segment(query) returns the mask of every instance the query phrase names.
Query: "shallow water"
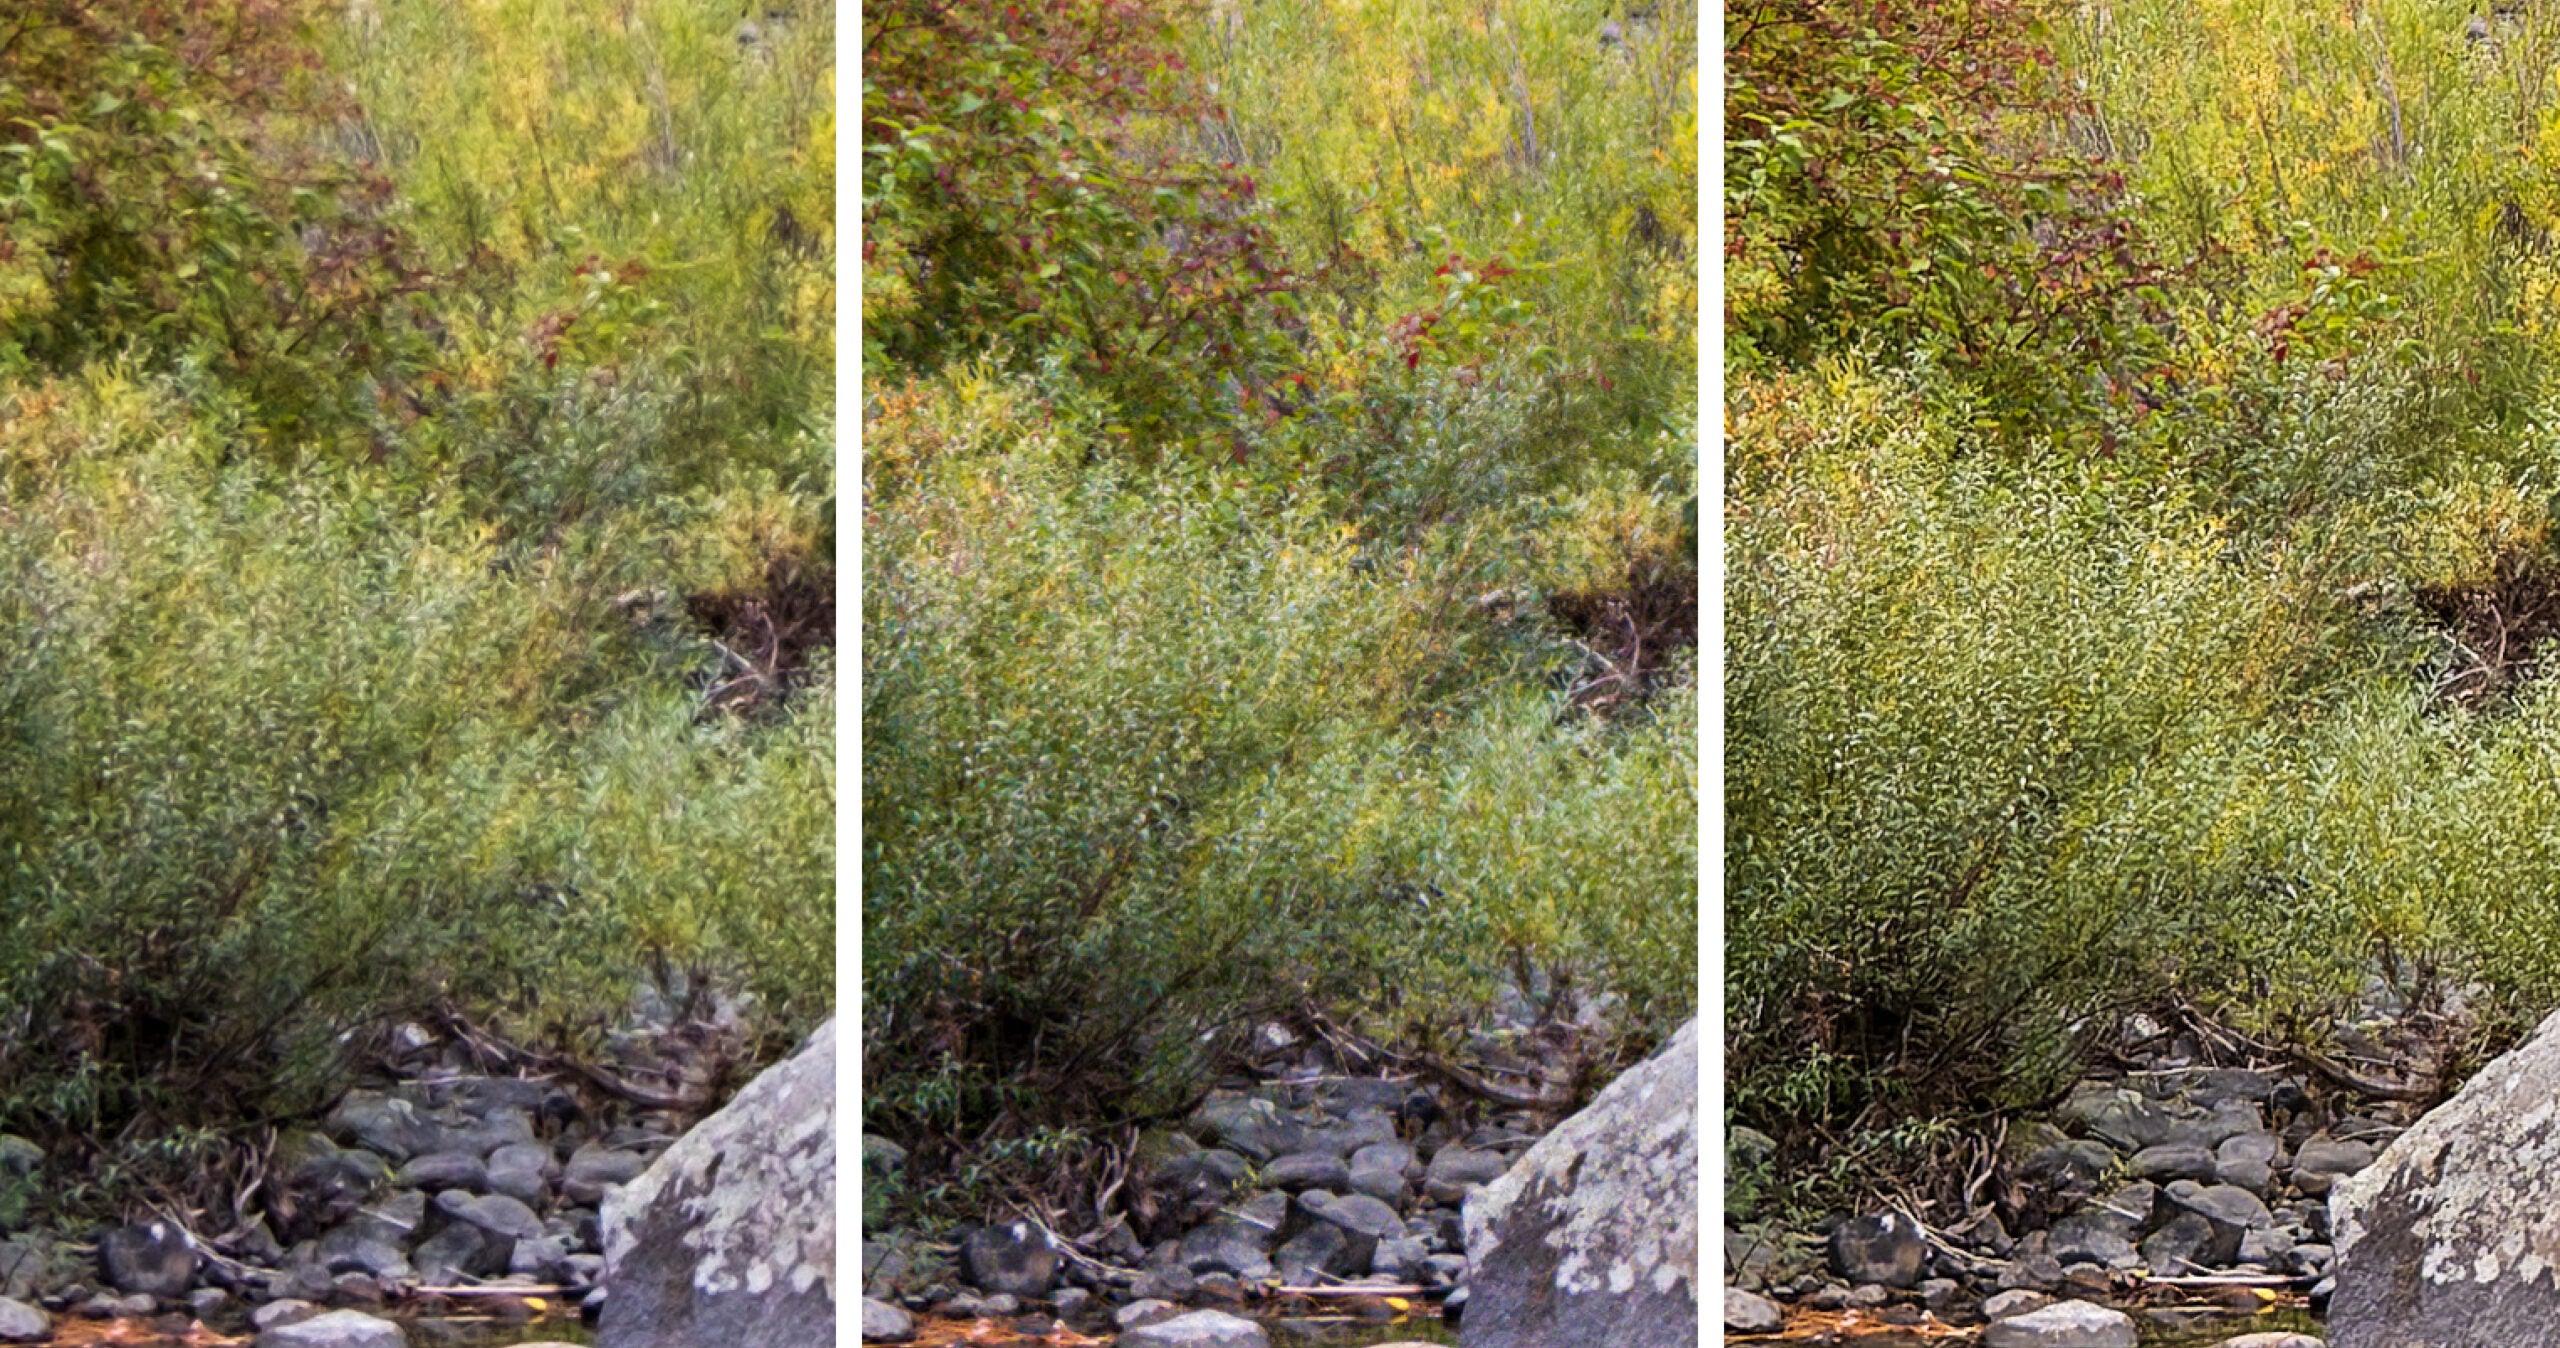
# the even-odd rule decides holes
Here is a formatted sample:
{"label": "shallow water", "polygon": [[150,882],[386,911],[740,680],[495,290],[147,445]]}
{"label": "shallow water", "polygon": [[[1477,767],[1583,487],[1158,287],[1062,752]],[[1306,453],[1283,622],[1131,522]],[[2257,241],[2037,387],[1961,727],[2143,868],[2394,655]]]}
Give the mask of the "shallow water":
{"label": "shallow water", "polygon": [[1392,1322],[1348,1320],[1281,1320],[1264,1322],[1275,1348],[1359,1348],[1366,1345],[1410,1341],[1454,1345],[1457,1341],[1455,1328],[1436,1316],[1411,1318]]}
{"label": "shallow water", "polygon": [[2289,1331],[2319,1336],[2323,1333],[2322,1321],[2303,1310],[2273,1310],[2249,1316],[2219,1316],[2196,1321],[2184,1328],[2170,1328],[2137,1314],[2137,1325],[2145,1335],[2141,1341],[2147,1348],[2208,1348],[2233,1336],[2252,1333]]}
{"label": "shallow water", "polygon": [[[592,1344],[592,1332],[573,1315],[511,1325],[480,1318],[421,1319],[391,1316],[406,1328],[412,1348],[507,1348],[511,1345],[549,1341]],[[224,1329],[201,1328],[192,1335],[172,1336],[155,1333],[142,1321],[89,1321],[56,1316],[54,1336],[43,1341],[39,1348],[205,1348],[209,1345],[246,1344],[255,1334],[243,1323]]]}
{"label": "shallow water", "polygon": [[[2131,1309],[2143,1348],[2211,1348],[2229,1338],[2243,1334],[2288,1331],[2320,1336],[2324,1330],[2319,1319],[2302,1310],[2279,1309],[2248,1315],[2216,1314],[2177,1317],[2176,1323],[2167,1323],[2150,1311]],[[1858,1348],[1945,1348],[1952,1341],[1942,1329],[1936,1337],[1877,1330],[1850,1335],[1756,1340],[1752,1342],[1854,1345]]]}
{"label": "shallow water", "polygon": [[[1371,1345],[1416,1341],[1433,1344],[1456,1344],[1456,1329],[1433,1314],[1386,1321],[1346,1317],[1314,1317],[1256,1318],[1265,1328],[1274,1348],[1367,1348]],[[921,1338],[943,1342],[956,1340],[971,1329],[971,1321],[935,1321],[918,1316]],[[1035,1345],[1045,1340],[1006,1334],[998,1322],[976,1321],[977,1335],[967,1341]],[[1109,1341],[1108,1330],[1096,1331]]]}

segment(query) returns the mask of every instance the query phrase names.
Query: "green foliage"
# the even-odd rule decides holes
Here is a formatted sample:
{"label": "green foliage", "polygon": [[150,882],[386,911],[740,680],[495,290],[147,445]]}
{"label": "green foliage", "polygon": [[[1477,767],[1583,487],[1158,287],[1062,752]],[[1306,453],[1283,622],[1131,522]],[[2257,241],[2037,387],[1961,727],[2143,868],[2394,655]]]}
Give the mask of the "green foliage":
{"label": "green foliage", "polygon": [[1161,143],[1163,123],[1196,113],[1165,10],[1138,0],[1046,0],[996,11],[910,0],[866,7],[863,112],[867,355],[875,365],[925,369],[1001,347],[1062,354],[1078,376],[1108,391],[1132,435],[1147,446],[1222,423],[1221,380],[1259,382],[1297,357],[1284,330],[1299,282],[1270,246],[1253,180],[1227,167],[1172,154]]}
{"label": "green foliage", "polygon": [[2003,0],[1887,5],[1847,0],[1766,0],[1731,13],[1726,30],[1730,93],[1725,105],[1728,364],[1743,370],[1861,346],[1893,359],[1930,358],[1963,378],[1981,395],[1984,414],[2014,426],[2046,431],[2147,388],[2170,353],[2169,273],[2153,255],[2115,174],[2053,143],[2056,126],[2075,108],[2034,5]]}
{"label": "green foliage", "polygon": [[[1435,1044],[1455,1035],[1503,971],[1529,966],[1623,999],[1632,1037],[1664,1034],[1694,1007],[1695,746],[1694,101],[1684,5],[1618,24],[1582,0],[1534,0],[1481,12],[1057,0],[988,13],[897,3],[865,10],[865,1124],[915,1148],[918,1215],[1035,1181],[1069,1202],[1110,1127],[1180,1106],[1240,1049],[1254,1018],[1317,1008]],[[1557,608],[1568,597],[1590,614],[1643,612],[1595,637]]]}
{"label": "green foliage", "polygon": [[1451,346],[1427,353],[1463,370],[1493,347],[1517,354],[1505,376],[1547,399],[1576,404],[1519,449],[1535,453],[1552,437],[1562,453],[1609,455],[1620,435],[1640,441],[1661,421],[1680,421],[1693,398],[1698,298],[1696,7],[1682,1],[1631,8],[1582,0],[1517,0],[1464,11],[1415,2],[1349,7],[1306,2],[1220,7],[1191,45],[1226,102],[1225,114],[1192,129],[1204,152],[1251,166],[1279,201],[1281,226],[1299,256],[1333,262],[1309,278],[1311,336],[1335,382],[1365,399],[1393,395],[1394,382],[1347,366],[1385,328],[1397,360],[1411,362],[1413,328]]}
{"label": "green foliage", "polygon": [[0,19],[0,1118],[55,1143],[45,1200],[58,1215],[121,1201],[137,1183],[203,1191],[225,1167],[219,1128],[321,1106],[394,1018],[448,1006],[531,1039],[576,1046],[619,1011],[640,968],[675,962],[752,993],[785,1036],[827,1013],[833,982],[832,15],[771,9],[749,26],[712,3],[313,7],[281,0],[39,0]]}
{"label": "green foliage", "polygon": [[1356,530],[1307,505],[1269,506],[1225,476],[1083,466],[1095,426],[1048,417],[1024,385],[962,379],[891,405],[870,427],[870,453],[906,471],[871,497],[864,586],[866,1113],[871,1125],[923,1143],[978,1134],[997,1117],[1052,1121],[1123,1117],[1179,1105],[1254,1017],[1314,1006],[1366,1009],[1410,1025],[1447,1024],[1518,953],[1630,998],[1641,1024],[1667,1029],[1694,1005],[1695,674],[1625,725],[1560,715],[1555,697],[1505,667],[1560,653],[1552,638],[1494,621],[1458,596],[1540,576],[1488,531],[1437,530],[1410,546],[1362,547]]}
{"label": "green foliage", "polygon": [[389,1011],[454,1002],[518,1009],[530,1025],[571,1025],[620,999],[615,973],[648,950],[738,967],[784,1014],[804,1018],[825,997],[827,908],[831,790],[824,695],[772,728],[702,720],[672,675],[703,656],[699,639],[634,623],[611,604],[620,582],[610,537],[581,536],[545,556],[508,559],[453,506],[344,483],[273,484],[250,468],[206,468],[203,447],[152,397],[112,384],[41,409],[20,395],[0,516],[1,625],[10,655],[0,667],[0,913],[0,1006],[52,1009],[0,1043],[0,1096],[35,1105],[45,1127],[111,1128],[139,1114],[309,1108],[346,1064],[346,1039]]}
{"label": "green foliage", "polygon": [[2265,825],[2290,809],[2291,727],[2373,655],[2337,648],[2300,576],[2231,567],[2213,523],[2176,506],[2113,501],[2047,478],[2008,479],[1963,459],[1961,432],[1914,412],[1908,394],[1854,376],[1824,388],[1807,380],[1763,391],[1738,422],[1740,476],[1732,486],[1727,673],[1729,1024],[1738,1106],[1754,1118],[1844,1118],[1886,1091],[1904,1107],[1945,1108],[1986,1093],[2031,1100],[2074,1066],[2078,1038],[2103,1032],[2107,1014],[2176,988],[2233,984],[2293,960],[2354,953],[2354,936],[2282,907],[2294,861]]}
{"label": "green foliage", "polygon": [[2119,1010],[2175,998],[2316,1040],[2368,961],[2407,961],[2485,986],[2504,1015],[2560,997],[2531,896],[2549,891],[2547,818],[2530,783],[2546,766],[2552,452],[2548,15],[2471,15],[2455,4],[2398,0],[2337,13],[2262,6],[1761,5],[1728,23],[1730,365],[1728,801],[1733,1091],[1744,1119],[1802,1139],[2026,1101],[2073,1072]]}
{"label": "green foliage", "polygon": [[374,172],[289,149],[294,119],[324,115],[310,53],[297,41],[303,7],[288,0],[143,0],[110,7],[45,0],[15,8],[0,42],[0,305],[0,379],[70,371],[95,358],[122,358],[211,378],[255,410],[250,425],[272,442],[345,438],[370,386],[421,347],[410,297],[430,280],[383,217],[391,184]]}
{"label": "green foliage", "polygon": [[831,473],[834,303],[833,5],[814,1],[768,5],[742,25],[737,6],[708,0],[583,0],[558,4],[432,5],[358,3],[325,36],[357,106],[327,129],[338,152],[380,166],[402,187],[400,219],[416,247],[462,275],[479,303],[438,306],[440,348],[433,367],[387,397],[396,462],[421,472],[461,471],[528,516],[615,508],[629,499],[587,500],[573,478],[595,456],[613,456],[655,479],[631,492],[692,491],[741,468],[817,483]]}

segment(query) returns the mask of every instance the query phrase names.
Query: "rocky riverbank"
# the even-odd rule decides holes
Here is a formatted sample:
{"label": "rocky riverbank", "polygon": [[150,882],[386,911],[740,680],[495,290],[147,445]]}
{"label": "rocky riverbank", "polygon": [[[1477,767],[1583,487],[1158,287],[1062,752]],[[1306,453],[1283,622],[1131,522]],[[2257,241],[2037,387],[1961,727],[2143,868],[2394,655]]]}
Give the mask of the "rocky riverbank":
{"label": "rocky riverbank", "polygon": [[[723,1038],[741,1032],[736,1007],[716,1008],[710,1020],[684,1020],[645,1008],[640,1022],[614,1038],[612,1055],[597,1074],[498,1072],[508,1053],[470,1032],[403,1027],[382,1079],[350,1092],[315,1125],[278,1134],[255,1185],[231,1205],[241,1217],[216,1233],[167,1213],[78,1237],[50,1230],[17,1231],[0,1240],[0,1342],[44,1342],[64,1320],[130,1320],[133,1336],[254,1335],[256,1348],[384,1348],[412,1343],[524,1342],[528,1324],[593,1322],[603,1309],[615,1205],[626,1186],[648,1189],[653,1168],[703,1112]],[[0,1138],[0,1168],[21,1185],[46,1182],[45,1154],[24,1139]]]}
{"label": "rocky riverbank", "polygon": [[[2280,1306],[2326,1309],[2336,1255],[2329,1197],[2342,1181],[2364,1170],[2419,1117],[2422,1079],[2432,1067],[2424,1041],[2442,1025],[2417,1026],[2389,1004],[2347,1033],[2362,1050],[2363,1077],[2326,1060],[2253,1056],[2246,1041],[2131,1019],[2116,1068],[2095,1072],[2046,1115],[2008,1122],[2005,1133],[1977,1140],[1988,1161],[1967,1191],[1977,1199],[1963,1211],[1915,1203],[1833,1215],[1802,1228],[1727,1214],[1725,1324],[1729,1338],[1812,1337],[1845,1321],[1921,1331],[1977,1327],[1987,1348],[2124,1348],[2208,1320]],[[1728,1173],[1766,1170],[1777,1144],[1744,1126],[1728,1131]],[[2272,1348],[2278,1339],[2241,1339],[2250,1348]],[[2288,1329],[2294,1347],[2318,1341]]]}
{"label": "rocky riverbank", "polygon": [[[899,1343],[916,1337],[919,1316],[1003,1321],[1020,1334],[1045,1334],[1060,1326],[1131,1348],[1249,1348],[1269,1342],[1259,1320],[1318,1311],[1383,1320],[1442,1316],[1465,1325],[1472,1263],[1523,1221],[1543,1232],[1549,1188],[1505,1175],[1618,1175],[1612,1203],[1630,1213],[1688,1213],[1684,1246],[1677,1217],[1643,1221],[1651,1241],[1640,1249],[1613,1231],[1559,1237],[1618,1252],[1598,1268],[1641,1266],[1645,1293],[1695,1302],[1695,1041],[1689,1032],[1559,1128],[1561,1110],[1518,1101],[1567,1099],[1580,1045],[1598,1030],[1596,1014],[1576,1024],[1520,1018],[1478,1036],[1468,1071],[1379,1071],[1379,1057],[1343,1039],[1266,1026],[1255,1076],[1214,1091],[1178,1126],[1153,1130],[1142,1139],[1124,1206],[1072,1241],[1028,1220],[970,1229],[957,1242],[930,1242],[911,1230],[866,1229],[864,1342]],[[875,1197],[902,1183],[906,1154],[883,1138],[863,1139],[866,1215],[876,1222]],[[1531,1158],[1552,1134],[1551,1151],[1585,1158],[1544,1165]],[[1668,1196],[1642,1178],[1653,1170],[1678,1171]],[[1598,1132],[1624,1143],[1603,1154],[1585,1136]],[[1600,1309],[1608,1296],[1580,1298]]]}

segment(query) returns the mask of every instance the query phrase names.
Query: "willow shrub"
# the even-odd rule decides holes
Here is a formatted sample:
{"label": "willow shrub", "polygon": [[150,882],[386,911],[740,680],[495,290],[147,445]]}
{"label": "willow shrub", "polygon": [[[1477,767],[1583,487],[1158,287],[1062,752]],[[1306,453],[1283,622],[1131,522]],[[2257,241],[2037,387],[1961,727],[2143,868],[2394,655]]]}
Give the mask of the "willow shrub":
{"label": "willow shrub", "polygon": [[1519,574],[1519,537],[1442,529],[1410,545],[1369,544],[1320,508],[1272,501],[1209,472],[1085,462],[1097,426],[1044,406],[1027,386],[959,377],[888,400],[870,428],[863,644],[866,1120],[933,1148],[1053,1123],[1087,1125],[1178,1106],[1259,1017],[1312,1005],[1428,1031],[1489,990],[1491,976],[1521,955],[1633,998],[1644,1030],[1667,1030],[1694,1006],[1695,678],[1660,695],[1652,714],[1603,725],[1559,705],[1539,674],[1563,649],[1534,623],[1502,623],[1471,600]]}
{"label": "willow shrub", "polygon": [[[499,549],[492,529],[443,502],[356,475],[278,480],[254,465],[216,466],[221,456],[157,393],[105,377],[13,391],[0,463],[0,1087],[6,1127],[112,1131],[313,1107],[390,1018],[450,1002],[534,1034],[578,1033],[627,995],[632,970],[650,954],[737,972],[787,1021],[821,1015],[830,998],[832,695],[816,689],[779,718],[706,717],[692,673],[715,658],[698,635],[628,606],[629,556],[673,551],[602,527],[534,548]],[[756,494],[742,490],[726,511],[735,532]]]}
{"label": "willow shrub", "polygon": [[1931,415],[1905,388],[1840,373],[1748,388],[1736,416],[1736,471],[1729,487],[1727,668],[1728,1026],[1737,1099],[1756,1121],[1847,1118],[1884,1095],[1888,1114],[2028,1099],[2063,1082],[2112,1015],[2177,991],[2199,996],[2250,986],[2307,1003],[2368,948],[2352,904],[2299,878],[2307,796],[2334,703],[2378,667],[2382,643],[2346,641],[2308,562],[2248,560],[2204,514],[2110,495],[2073,469],[2009,472],[1964,452],[1963,414]]}

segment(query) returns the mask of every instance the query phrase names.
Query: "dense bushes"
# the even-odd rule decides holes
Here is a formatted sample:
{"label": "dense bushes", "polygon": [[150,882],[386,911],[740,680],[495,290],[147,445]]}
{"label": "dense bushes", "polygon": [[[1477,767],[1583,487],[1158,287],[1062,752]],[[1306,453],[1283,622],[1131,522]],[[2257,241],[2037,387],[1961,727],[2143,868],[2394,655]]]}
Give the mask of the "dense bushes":
{"label": "dense bushes", "polygon": [[212,469],[196,433],[166,430],[167,404],[127,385],[90,390],[20,391],[6,460],[15,470],[1,518],[0,834],[9,849],[0,1002],[15,1013],[0,1049],[0,1086],[20,1124],[80,1127],[311,1107],[338,1081],[347,1044],[390,1010],[515,1007],[527,1027],[570,1028],[625,993],[618,975],[649,949],[724,965],[796,1018],[824,1004],[827,862],[831,791],[823,695],[775,729],[701,720],[682,675],[708,653],[698,636],[636,621],[612,602],[626,578],[607,538],[584,536],[544,556],[506,557],[453,506],[335,483],[277,485],[250,468]]}
{"label": "dense bushes", "polygon": [[1814,1117],[1858,1115],[1881,1090],[1904,1109],[1946,1109],[1988,1093],[2016,1100],[2049,1089],[2116,1012],[2182,987],[2267,973],[2298,955],[2337,959],[2353,939],[2285,906],[2287,853],[2263,821],[2287,806],[2278,775],[2294,766],[2287,732],[2356,670],[2332,650],[2303,575],[2234,566],[2212,521],[2175,505],[2107,501],[2051,480],[2009,479],[1960,457],[1961,432],[1916,410],[1907,391],[1847,377],[1827,390],[1806,379],[1759,391],[1741,419],[1728,532],[1727,817],[1733,1060],[1738,1107]]}
{"label": "dense bushes", "polygon": [[[1370,547],[1323,509],[1262,506],[1228,474],[1082,466],[1092,425],[1048,418],[1025,385],[964,377],[899,398],[870,429],[870,455],[906,471],[873,488],[865,550],[864,827],[867,1113],[878,1126],[930,1145],[1009,1114],[1019,1122],[1084,1123],[1175,1106],[1260,1017],[1319,1007],[1435,1023],[1481,996],[1512,957],[1530,957],[1634,998],[1643,1025],[1675,1024],[1694,999],[1694,674],[1622,727],[1560,713],[1556,696],[1510,670],[1567,653],[1538,623],[1497,618],[1466,596],[1575,577],[1591,551],[1556,529],[1545,564],[1515,558],[1487,523],[1408,546]],[[1566,518],[1630,509],[1662,535],[1674,503],[1602,493]]]}
{"label": "dense bushes", "polygon": [[160,372],[186,371],[234,391],[247,412],[244,429],[272,448],[344,450],[355,438],[368,388],[398,382],[401,362],[421,354],[412,297],[430,278],[386,217],[391,184],[368,166],[305,151],[294,128],[331,110],[315,57],[297,41],[309,7],[291,0],[139,0],[105,7],[44,0],[16,9],[0,53],[0,261],[0,378],[73,370],[92,359],[128,359]]}
{"label": "dense bushes", "polygon": [[[2127,1011],[2184,1004],[2319,1048],[2370,972],[2464,984],[2492,1033],[2560,999],[2560,966],[2547,956],[2554,832],[2534,781],[2548,768],[2550,698],[2536,645],[2551,629],[2552,343],[2531,298],[2546,287],[2544,19],[2500,14],[2474,39],[2459,8],[2423,3],[2368,5],[2351,14],[1814,3],[1754,11],[1811,22],[1738,25],[1728,246],[1736,250],[1728,481],[1728,1064],[1737,1117],[1806,1151],[1820,1137],[1891,1147],[1952,1119],[2029,1102],[2071,1078]],[[2074,210],[2122,221],[2110,303],[2073,310]],[[2035,341],[1983,348],[1984,317],[2021,298],[2065,306]],[[2009,283],[2059,268],[2066,285],[2039,297]]]}
{"label": "dense bushes", "polygon": [[[866,11],[866,257],[864,780],[865,1125],[913,1146],[931,1184],[1038,1178],[1070,1191],[1095,1135],[1189,1101],[1262,1019],[1312,1010],[1445,1049],[1507,974],[1528,968],[1619,999],[1626,1049],[1691,1015],[1695,997],[1694,243],[1682,6],[1605,35],[1601,7],[1562,2],[1517,6],[1502,19],[1068,3],[1031,7],[1004,33],[894,5]],[[1403,99],[1407,57],[1428,64],[1432,94]],[[1357,112],[1373,93],[1399,99],[1389,128]]]}
{"label": "dense bushes", "polygon": [[322,1105],[398,1017],[446,1009],[556,1047],[589,1047],[651,966],[683,966],[752,993],[775,1043],[827,1013],[832,993],[833,747],[829,16],[769,16],[748,35],[722,5],[312,8],[263,0],[113,0],[1,18],[0,243],[0,1126],[49,1143],[55,1205],[117,1199],[135,1178],[202,1183],[209,1130]]}

